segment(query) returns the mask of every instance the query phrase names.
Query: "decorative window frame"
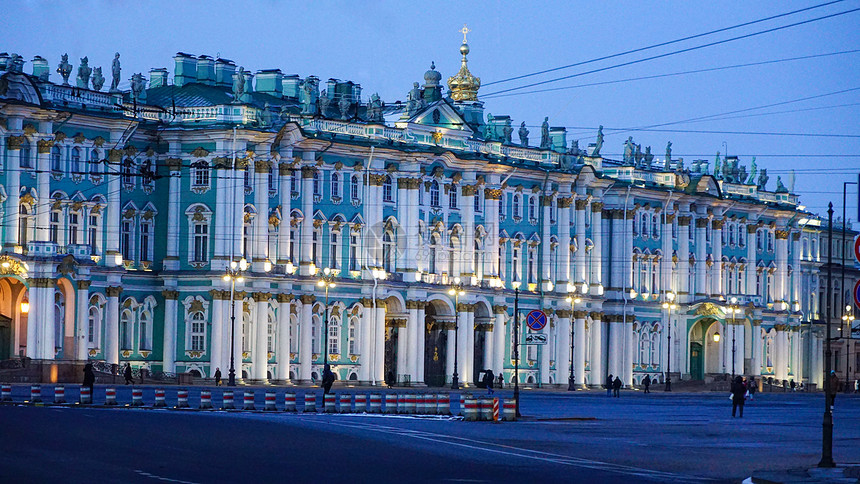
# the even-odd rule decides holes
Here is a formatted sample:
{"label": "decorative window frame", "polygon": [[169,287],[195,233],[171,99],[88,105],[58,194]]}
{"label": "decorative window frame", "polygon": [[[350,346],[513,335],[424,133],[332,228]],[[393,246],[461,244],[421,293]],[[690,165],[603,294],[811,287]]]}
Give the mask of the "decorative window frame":
{"label": "decorative window frame", "polygon": [[[209,338],[208,332],[210,321],[209,301],[202,296],[198,295],[194,296],[187,296],[183,301],[184,313],[183,318],[185,329],[184,347],[186,356],[195,359],[204,357],[207,353]],[[200,321],[194,319],[194,315],[199,313],[202,314],[203,329],[202,334],[203,340],[202,349],[193,349],[193,337],[201,333],[193,331],[193,324]]]}
{"label": "decorative window frame", "polygon": [[211,186],[212,170],[210,163],[204,159],[199,159],[191,164],[191,170],[189,183],[191,191],[196,194],[203,194],[210,190]]}
{"label": "decorative window frame", "polygon": [[[188,264],[196,268],[202,268],[207,266],[211,262],[210,251],[213,242],[212,223],[212,219],[213,213],[208,206],[202,203],[195,203],[187,208],[185,212],[188,225],[187,229],[188,233],[187,238],[188,243],[187,258]],[[195,224],[204,223],[208,226],[207,231],[207,241],[205,255],[206,261],[194,261],[195,235]]]}

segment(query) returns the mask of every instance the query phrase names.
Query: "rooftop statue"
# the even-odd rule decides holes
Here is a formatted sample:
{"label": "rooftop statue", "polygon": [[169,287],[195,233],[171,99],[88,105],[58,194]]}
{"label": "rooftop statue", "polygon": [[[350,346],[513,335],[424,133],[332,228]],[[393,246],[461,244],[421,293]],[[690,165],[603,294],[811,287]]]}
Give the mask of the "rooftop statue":
{"label": "rooftop statue", "polygon": [[[20,73],[23,69],[23,64],[24,62],[22,57],[16,53],[12,53],[7,63],[7,70],[10,72],[15,72]],[[65,57],[67,58],[67,54]]]}
{"label": "rooftop statue", "polygon": [[312,115],[316,114],[317,101],[319,97],[319,90],[318,79],[313,76],[308,76],[303,83],[302,86],[304,97],[302,101],[303,108],[302,113],[304,115]]}
{"label": "rooftop statue", "polygon": [[418,82],[413,82],[413,88],[407,93],[407,115],[411,116],[419,111],[423,107],[425,102],[421,93],[420,87]]}
{"label": "rooftop statue", "polygon": [[722,174],[723,178],[726,182],[733,183],[737,182],[733,179],[733,175],[732,163],[727,155],[723,163],[722,170]]}
{"label": "rooftop statue", "polygon": [[651,152],[651,147],[647,146],[645,150],[644,156],[645,164],[646,168],[652,168],[652,163],[654,156]]}
{"label": "rooftop statue", "polygon": [[81,58],[81,63],[78,70],[77,79],[77,87],[81,88],[88,89],[89,81],[92,70],[88,65],[88,57]]}
{"label": "rooftop statue", "polygon": [[545,118],[541,126],[541,140],[540,149],[547,149],[551,148],[551,143],[549,133],[549,128],[548,117]]}
{"label": "rooftop statue", "polygon": [[766,190],[766,186],[769,179],[768,175],[767,174],[767,169],[762,169],[758,180],[758,189],[761,190]]}
{"label": "rooftop statue", "polygon": [[367,107],[367,117],[368,121],[373,122],[380,122],[383,120],[382,115],[382,103],[378,94],[379,93],[374,93],[371,97]]}
{"label": "rooftop statue", "polygon": [[665,156],[665,163],[664,167],[667,171],[671,170],[671,162],[672,160],[671,155],[672,151],[671,149],[672,143],[670,140],[667,144]]}
{"label": "rooftop statue", "polygon": [[318,101],[320,114],[321,116],[326,117],[331,103],[331,100],[328,96],[327,90],[322,90]]}
{"label": "rooftop statue", "polygon": [[140,100],[145,87],[146,80],[141,73],[137,73],[132,76],[131,81],[131,89],[135,99]]}
{"label": "rooftop statue", "polygon": [[604,142],[603,127],[604,126],[600,125],[598,131],[595,147],[591,155],[593,157],[600,157],[600,151],[602,147]]}
{"label": "rooftop statue", "polygon": [[639,167],[641,163],[644,156],[641,150],[641,144],[637,144],[633,146],[635,146],[634,155],[635,164],[638,168]]}
{"label": "rooftop statue", "polygon": [[776,192],[779,193],[786,193],[789,191],[788,190],[783,183],[781,179],[781,176],[777,176],[777,185]]}
{"label": "rooftop statue", "polygon": [[72,66],[68,60],[68,54],[63,54],[61,57],[61,61],[57,69],[57,73],[60,74],[63,79],[63,85],[69,86],[68,79],[72,70]]}
{"label": "rooftop statue", "polygon": [[[746,182],[747,185],[751,185],[756,184],[757,167],[756,163],[755,158],[754,156],[751,163],[750,175]],[[743,179],[739,182],[743,183]]]}
{"label": "rooftop statue", "polygon": [[233,103],[241,103],[241,98],[245,91],[245,85],[244,68],[240,66],[237,71],[234,75],[233,84]]}
{"label": "rooftop statue", "polygon": [[100,91],[103,86],[105,82],[105,78],[103,76],[102,71],[102,67],[96,67],[93,72],[92,81],[92,86],[94,91]]}
{"label": "rooftop statue", "polygon": [[504,126],[503,131],[504,143],[509,145],[512,144],[512,136],[513,130],[510,119],[507,119]]}
{"label": "rooftop statue", "polygon": [[747,179],[747,171],[746,166],[740,166],[737,171],[738,173],[736,179],[736,183],[743,183],[744,180]]}
{"label": "rooftop statue", "polygon": [[570,154],[576,157],[580,155],[579,141],[580,140],[576,139],[572,141],[570,150]]}
{"label": "rooftop statue", "polygon": [[260,116],[260,125],[264,127],[268,127],[272,125],[272,114],[270,104],[266,102]]}
{"label": "rooftop statue", "polygon": [[487,141],[491,141],[495,139],[494,132],[494,128],[493,124],[494,120],[494,116],[489,112],[487,115],[487,121],[483,128],[483,138]]}
{"label": "rooftop statue", "polygon": [[714,169],[714,175],[717,179],[721,178],[721,166],[720,153],[719,150],[716,154]]}
{"label": "rooftop statue", "polygon": [[112,74],[112,81],[111,85],[110,92],[119,92],[118,87],[120,80],[121,67],[120,62],[120,54],[117,52],[112,62],[112,66],[111,70]]}
{"label": "rooftop statue", "polygon": [[623,159],[624,164],[633,164],[634,156],[633,139],[631,135],[627,139],[624,144]]}
{"label": "rooftop statue", "polygon": [[520,139],[520,143],[522,147],[528,147],[528,141],[529,131],[526,127],[524,122],[522,122],[520,127],[518,133]]}
{"label": "rooftop statue", "polygon": [[339,101],[338,105],[341,115],[341,120],[346,120],[349,118],[348,114],[350,108],[352,104],[348,96],[346,95],[342,95]]}

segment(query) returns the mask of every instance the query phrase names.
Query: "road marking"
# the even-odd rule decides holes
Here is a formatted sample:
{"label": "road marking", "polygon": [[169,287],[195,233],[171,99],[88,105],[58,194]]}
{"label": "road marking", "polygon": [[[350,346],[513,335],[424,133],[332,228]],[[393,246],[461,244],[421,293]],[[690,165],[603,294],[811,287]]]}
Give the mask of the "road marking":
{"label": "road marking", "polygon": [[[327,424],[365,430],[370,430],[408,437],[493,453],[549,462],[558,464],[606,471],[646,478],[662,480],[671,480],[687,482],[709,482],[713,480],[708,478],[646,469],[630,466],[556,454],[462,437],[439,434],[419,430],[405,429],[373,424],[364,423],[356,425],[328,421]],[[463,442],[450,441],[444,439],[458,440]],[[497,447],[497,449],[487,447]]]}
{"label": "road marking", "polygon": [[161,481],[174,483],[181,484],[199,484],[194,482],[175,479],[159,476],[140,470],[134,470],[134,472],[142,476]]}

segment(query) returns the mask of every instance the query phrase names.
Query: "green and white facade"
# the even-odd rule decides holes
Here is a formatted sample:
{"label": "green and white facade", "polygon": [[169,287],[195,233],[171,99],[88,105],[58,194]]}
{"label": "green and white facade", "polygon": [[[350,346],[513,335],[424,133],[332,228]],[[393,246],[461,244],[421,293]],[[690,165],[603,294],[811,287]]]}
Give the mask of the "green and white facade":
{"label": "green and white facade", "polygon": [[[511,142],[512,120],[506,116],[487,117],[477,95],[481,83],[467,68],[464,42],[460,69],[444,90],[434,65],[409,93],[407,103],[384,104],[375,96],[362,98],[361,86],[350,82],[285,75],[279,70],[240,71],[232,61],[178,53],[172,79],[164,68],[135,78],[132,91],[101,92],[79,77],[77,87],[49,81],[47,61],[38,56],[25,74],[20,58],[0,54],[0,209],[3,249],[0,286],[1,359],[22,354],[35,359],[97,360],[166,372],[227,373],[231,351],[244,380],[303,383],[317,379],[327,358],[340,379],[379,385],[391,374],[401,383],[439,385],[451,381],[456,351],[459,379],[469,385],[484,368],[513,379],[514,281],[519,281],[519,315],[541,308],[549,315],[548,345],[522,347],[519,368],[522,383],[566,385],[571,372],[577,385],[600,385],[610,372],[630,386],[648,375],[662,382],[668,369],[676,380],[734,373],[820,383],[819,333],[800,329],[817,310],[817,259],[818,221],[798,208],[798,198],[782,185],[776,191],[746,180],[737,159],[724,160],[724,169],[709,170],[708,163],[632,155],[621,162],[600,156],[602,140],[583,149],[569,147],[564,128],[541,128],[540,143]],[[222,279],[231,262],[242,258],[250,264],[231,301],[231,283]],[[323,267],[338,273],[327,297],[317,283]],[[457,306],[448,291],[457,277],[465,285]],[[740,309],[733,319],[727,305],[734,296]]]}

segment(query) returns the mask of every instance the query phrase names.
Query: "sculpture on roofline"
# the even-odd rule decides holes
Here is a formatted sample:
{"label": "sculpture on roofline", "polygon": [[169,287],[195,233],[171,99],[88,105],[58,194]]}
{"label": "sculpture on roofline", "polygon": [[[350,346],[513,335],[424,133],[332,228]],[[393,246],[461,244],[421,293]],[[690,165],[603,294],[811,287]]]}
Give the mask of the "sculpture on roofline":
{"label": "sculpture on roofline", "polygon": [[777,185],[776,192],[779,193],[783,193],[788,192],[788,190],[783,183],[781,179],[781,176],[777,176]]}
{"label": "sculpture on roofline", "polygon": [[119,92],[118,87],[120,80],[121,67],[120,62],[120,54],[117,52],[112,62],[112,82],[110,92],[114,93]]}
{"label": "sculpture on roofline", "polygon": [[338,104],[339,109],[341,114],[341,120],[348,120],[348,113],[350,108],[352,104],[348,96],[342,95]]}
{"label": "sculpture on roofline", "polygon": [[670,140],[667,144],[665,155],[665,162],[664,167],[667,171],[671,170],[671,164],[672,158],[671,159],[672,148],[671,150],[672,143]]}
{"label": "sculpture on roofline", "polygon": [[721,177],[721,163],[720,154],[719,150],[716,154],[714,169],[714,177],[720,179]]}
{"label": "sculpture on roofline", "polygon": [[529,131],[526,127],[524,122],[522,122],[520,127],[518,133],[520,139],[520,143],[522,147],[528,147],[528,141]]}
{"label": "sculpture on roofline", "polygon": [[491,113],[487,113],[487,121],[483,128],[483,136],[484,140],[489,141],[493,141],[495,137],[493,127],[494,117]]}
{"label": "sculpture on roofline", "polygon": [[61,57],[61,61],[57,69],[57,73],[60,74],[63,79],[63,85],[69,86],[68,79],[72,70],[72,66],[68,60],[68,54],[63,54]]}
{"label": "sculpture on roofline", "polygon": [[270,104],[266,102],[260,116],[260,125],[263,127],[268,127],[272,125],[272,116]]}
{"label": "sculpture on roofline", "polygon": [[318,81],[316,77],[312,76],[308,76],[304,81],[302,85],[304,96],[302,103],[303,108],[302,111],[302,115],[315,115],[319,96]]}
{"label": "sculpture on roofline", "polygon": [[633,139],[631,135],[627,139],[624,144],[623,157],[623,163],[626,165],[633,164],[634,157],[633,156],[634,151],[633,144]]}
{"label": "sculpture on roofline", "polygon": [[644,157],[644,155],[641,150],[641,144],[637,144],[633,146],[635,146],[634,155],[635,166],[638,167],[640,166],[641,162]]}
{"label": "sculpture on roofline", "polygon": [[414,82],[413,87],[407,94],[407,115],[411,116],[417,112],[424,107],[425,100],[421,94],[420,86],[418,82]]}
{"label": "sculpture on roofline", "polygon": [[503,131],[504,143],[509,145],[512,144],[512,136],[513,130],[510,119],[507,119]]}
{"label": "sculpture on roofline", "polygon": [[604,126],[600,125],[598,131],[597,138],[594,149],[591,155],[593,157],[600,157],[600,151],[602,147],[604,142],[603,127]]}
{"label": "sculpture on roofline", "polygon": [[547,149],[551,148],[551,143],[549,133],[549,128],[548,117],[545,118],[541,126],[541,140],[540,149]]}
{"label": "sculpture on roofline", "polygon": [[140,100],[143,92],[145,88],[145,79],[141,73],[137,73],[132,76],[131,81],[131,89],[135,100]]}
{"label": "sculpture on roofline", "polygon": [[572,141],[570,151],[569,153],[575,157],[577,157],[580,155],[579,140],[577,139]]}
{"label": "sculpture on roofline", "polygon": [[652,167],[652,163],[654,156],[651,152],[651,147],[647,146],[644,153],[645,167],[649,169],[653,168]]}
{"label": "sculpture on roofline", "polygon": [[761,190],[766,190],[766,186],[769,179],[768,175],[767,174],[767,169],[762,169],[758,180],[758,189]]}
{"label": "sculpture on roofline", "polygon": [[746,166],[741,166],[738,170],[738,174],[737,178],[736,183],[742,184],[743,182],[747,177],[747,171]]}
{"label": "sculpture on roofline", "polygon": [[[751,163],[750,176],[746,180],[746,185],[751,185],[756,184],[757,166],[756,161],[754,156]],[[743,179],[738,182],[743,183]]]}
{"label": "sculpture on roofline", "polygon": [[92,70],[88,65],[88,57],[81,58],[81,63],[78,70],[77,79],[77,87],[87,89],[89,84],[89,80],[92,72]]}
{"label": "sculpture on roofline", "polygon": [[382,105],[379,94],[375,92],[371,97],[367,107],[367,117],[368,121],[373,122],[382,122]]}
{"label": "sculpture on roofline", "polygon": [[105,82],[105,78],[103,76],[101,67],[96,67],[93,72],[92,78],[92,82],[93,90],[100,91],[103,86]]}
{"label": "sculpture on roofline", "polygon": [[327,90],[321,90],[320,96],[318,101],[319,107],[319,111],[321,116],[326,117],[331,103],[331,99],[328,96]]}
{"label": "sculpture on roofline", "polygon": [[234,76],[233,85],[233,102],[237,103],[241,102],[241,97],[244,93],[245,78],[244,77],[244,69],[241,65]]}
{"label": "sculpture on roofline", "polygon": [[22,57],[16,53],[12,53],[9,58],[7,62],[7,72],[16,72],[20,73],[23,69],[23,64],[24,62]]}

